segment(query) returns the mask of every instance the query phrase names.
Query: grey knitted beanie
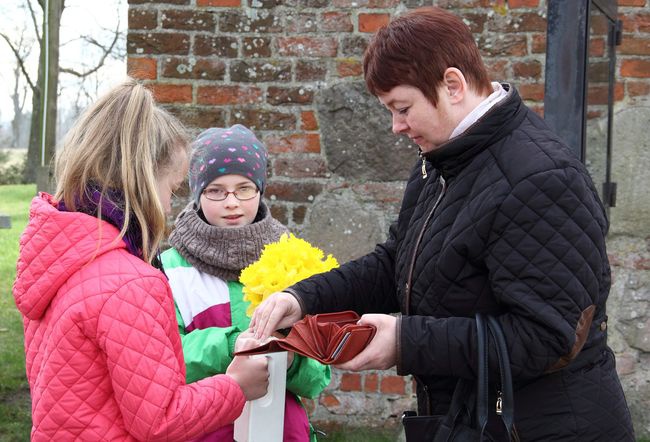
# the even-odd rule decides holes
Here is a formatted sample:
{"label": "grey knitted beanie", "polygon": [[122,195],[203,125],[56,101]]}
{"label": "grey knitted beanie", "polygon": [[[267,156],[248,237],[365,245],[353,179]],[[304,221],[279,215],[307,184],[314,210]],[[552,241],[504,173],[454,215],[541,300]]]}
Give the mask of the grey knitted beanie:
{"label": "grey knitted beanie", "polygon": [[251,130],[242,125],[237,124],[229,128],[210,128],[201,133],[193,143],[193,149],[190,164],[189,186],[194,203],[198,208],[201,195],[206,186],[219,176],[234,174],[244,176],[254,182],[263,194],[266,180],[267,149],[256,137]]}

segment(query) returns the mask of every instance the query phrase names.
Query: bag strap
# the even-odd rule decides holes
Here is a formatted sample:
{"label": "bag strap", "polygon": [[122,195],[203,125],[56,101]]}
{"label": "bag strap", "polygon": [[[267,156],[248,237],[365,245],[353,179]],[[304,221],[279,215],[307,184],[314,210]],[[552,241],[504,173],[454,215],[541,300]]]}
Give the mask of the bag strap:
{"label": "bag strap", "polygon": [[[501,390],[497,401],[497,414],[501,417],[507,432],[509,440],[518,440],[514,426],[514,391],[512,381],[512,377],[508,351],[504,334],[499,322],[494,316],[487,316],[489,330],[494,341],[498,359],[500,375],[500,386]],[[501,412],[499,414],[499,404]]]}
{"label": "bag strap", "polygon": [[488,421],[488,409],[489,403],[488,396],[489,381],[488,356],[487,323],[483,314],[477,312],[475,316],[477,331],[477,350],[478,358],[476,390],[476,422],[477,428],[483,436]]}

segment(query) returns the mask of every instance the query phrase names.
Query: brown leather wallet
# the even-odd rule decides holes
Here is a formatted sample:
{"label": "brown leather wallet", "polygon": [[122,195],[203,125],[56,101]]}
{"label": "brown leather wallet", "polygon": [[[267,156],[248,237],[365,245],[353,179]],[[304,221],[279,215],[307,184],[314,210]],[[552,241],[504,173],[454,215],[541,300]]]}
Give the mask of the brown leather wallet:
{"label": "brown leather wallet", "polygon": [[286,338],[269,341],[265,344],[258,347],[237,352],[234,355],[248,355],[261,354],[280,351],[291,351],[314,359],[324,364],[339,364],[349,361],[364,349],[374,336],[376,329],[374,325],[358,325],[359,316],[355,312],[349,311],[330,313],[312,315],[307,315],[300,321],[294,324]]}

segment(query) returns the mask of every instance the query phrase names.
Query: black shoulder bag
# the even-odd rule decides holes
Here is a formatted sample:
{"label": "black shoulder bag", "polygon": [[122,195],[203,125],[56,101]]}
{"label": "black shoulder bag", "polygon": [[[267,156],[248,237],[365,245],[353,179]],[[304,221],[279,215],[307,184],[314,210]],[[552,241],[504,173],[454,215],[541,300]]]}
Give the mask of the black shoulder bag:
{"label": "black shoulder bag", "polygon": [[501,418],[505,430],[504,437],[511,441],[519,441],[514,425],[514,405],[512,380],[508,353],[504,335],[499,323],[494,317],[476,313],[478,362],[477,380],[475,382],[465,379],[459,379],[455,388],[449,409],[446,415],[417,416],[412,412],[406,412],[402,418],[407,442],[459,442],[498,441],[487,430],[489,404],[488,359],[488,329],[494,342],[499,362],[500,382],[496,405],[497,416]]}

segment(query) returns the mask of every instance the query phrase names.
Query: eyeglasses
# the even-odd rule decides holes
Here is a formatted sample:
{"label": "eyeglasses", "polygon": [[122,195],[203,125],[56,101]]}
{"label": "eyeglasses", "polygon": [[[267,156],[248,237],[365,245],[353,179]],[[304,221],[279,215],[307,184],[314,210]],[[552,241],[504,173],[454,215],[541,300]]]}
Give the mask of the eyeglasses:
{"label": "eyeglasses", "polygon": [[259,191],[257,187],[247,186],[236,189],[237,190],[232,191],[227,191],[221,188],[207,188],[203,191],[203,195],[208,199],[212,201],[222,201],[226,199],[228,195],[233,194],[237,200],[242,201],[253,199],[257,195]]}

